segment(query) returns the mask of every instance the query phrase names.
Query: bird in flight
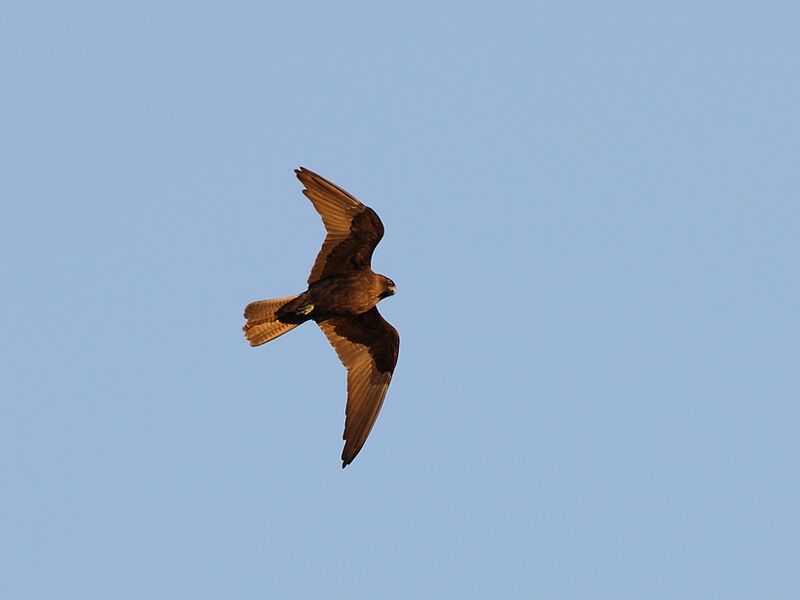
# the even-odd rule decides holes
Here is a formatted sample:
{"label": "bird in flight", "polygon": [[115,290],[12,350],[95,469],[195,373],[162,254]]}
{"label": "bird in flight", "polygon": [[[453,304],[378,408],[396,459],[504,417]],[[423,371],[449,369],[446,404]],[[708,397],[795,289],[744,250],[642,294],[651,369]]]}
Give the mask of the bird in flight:
{"label": "bird in flight", "polygon": [[306,321],[315,321],[327,337],[347,371],[347,397],[342,467],[349,465],[361,450],[379,414],[398,358],[399,334],[379,313],[376,304],[383,299],[396,293],[394,281],[371,270],[371,257],[384,232],[384,227],[377,214],[344,190],[310,170],[301,167],[295,173],[304,187],[303,192],[322,218],[327,234],[308,278],[308,289],[298,295],[252,302],[245,309],[244,333],[252,347],[262,345],[290,331]]}

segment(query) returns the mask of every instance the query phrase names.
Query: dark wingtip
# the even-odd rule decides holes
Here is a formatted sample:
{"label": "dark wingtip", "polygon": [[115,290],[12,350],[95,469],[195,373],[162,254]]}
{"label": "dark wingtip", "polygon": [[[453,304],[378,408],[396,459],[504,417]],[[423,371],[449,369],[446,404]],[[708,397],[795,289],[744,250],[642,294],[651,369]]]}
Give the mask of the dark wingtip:
{"label": "dark wingtip", "polygon": [[342,469],[343,469],[353,462],[355,456],[347,456],[345,452],[346,451],[343,451],[341,456],[342,464]]}
{"label": "dark wingtip", "polygon": [[307,188],[309,184],[312,179],[317,175],[312,171],[302,166],[294,170],[294,171],[298,180]]}

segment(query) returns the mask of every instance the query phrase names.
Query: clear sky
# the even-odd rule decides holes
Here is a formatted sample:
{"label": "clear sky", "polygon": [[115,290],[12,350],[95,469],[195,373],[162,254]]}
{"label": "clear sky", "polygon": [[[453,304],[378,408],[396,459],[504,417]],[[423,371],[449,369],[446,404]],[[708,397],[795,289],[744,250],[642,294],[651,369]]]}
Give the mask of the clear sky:
{"label": "clear sky", "polygon": [[[800,407],[800,277],[800,9],[795,2],[712,2],[233,2],[5,2],[0,10],[0,537],[0,597],[7,599],[315,598],[800,599]],[[324,232],[292,171],[302,164],[328,177],[377,210],[387,228],[372,265],[396,281],[399,292],[380,307],[401,334],[401,357],[381,416],[361,455],[344,472],[339,466],[346,374],[320,330],[311,323],[264,347],[251,350],[241,334],[243,306],[252,300],[301,292]]]}

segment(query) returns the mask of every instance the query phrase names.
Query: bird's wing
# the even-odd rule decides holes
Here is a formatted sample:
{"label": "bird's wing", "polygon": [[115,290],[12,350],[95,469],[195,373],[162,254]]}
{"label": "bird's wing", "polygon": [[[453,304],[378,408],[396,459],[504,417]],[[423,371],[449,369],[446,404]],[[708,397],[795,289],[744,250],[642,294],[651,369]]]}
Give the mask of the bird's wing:
{"label": "bird's wing", "polygon": [[347,383],[348,394],[343,438],[345,443],[342,455],[343,468],[352,462],[363,446],[377,418],[387,391],[397,360],[399,349],[399,335],[392,325],[383,319],[376,307],[359,315],[331,318],[318,323],[348,371]]}
{"label": "bird's wing", "polygon": [[377,214],[370,208],[364,205],[347,192],[308,169],[300,168],[295,171],[298,178],[305,187],[303,191],[322,218],[327,234],[308,279],[309,284],[329,276],[350,270],[359,269],[370,266],[371,257],[375,247],[383,236],[384,228]]}

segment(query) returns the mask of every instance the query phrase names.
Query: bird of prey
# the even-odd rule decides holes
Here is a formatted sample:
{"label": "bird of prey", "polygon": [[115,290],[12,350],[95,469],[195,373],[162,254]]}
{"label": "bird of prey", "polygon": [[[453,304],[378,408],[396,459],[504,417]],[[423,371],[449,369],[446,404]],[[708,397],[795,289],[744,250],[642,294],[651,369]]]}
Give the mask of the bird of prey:
{"label": "bird of prey", "polygon": [[351,463],[362,448],[376,420],[384,400],[398,358],[399,334],[378,312],[376,304],[383,299],[396,293],[394,281],[371,270],[371,257],[384,232],[384,228],[377,214],[347,192],[308,169],[300,168],[294,172],[305,188],[303,192],[322,218],[327,234],[308,278],[308,289],[298,295],[252,302],[245,308],[244,315],[247,321],[242,329],[251,346],[259,346],[288,332],[306,321],[315,321],[327,337],[347,371],[347,397],[342,468]]}

